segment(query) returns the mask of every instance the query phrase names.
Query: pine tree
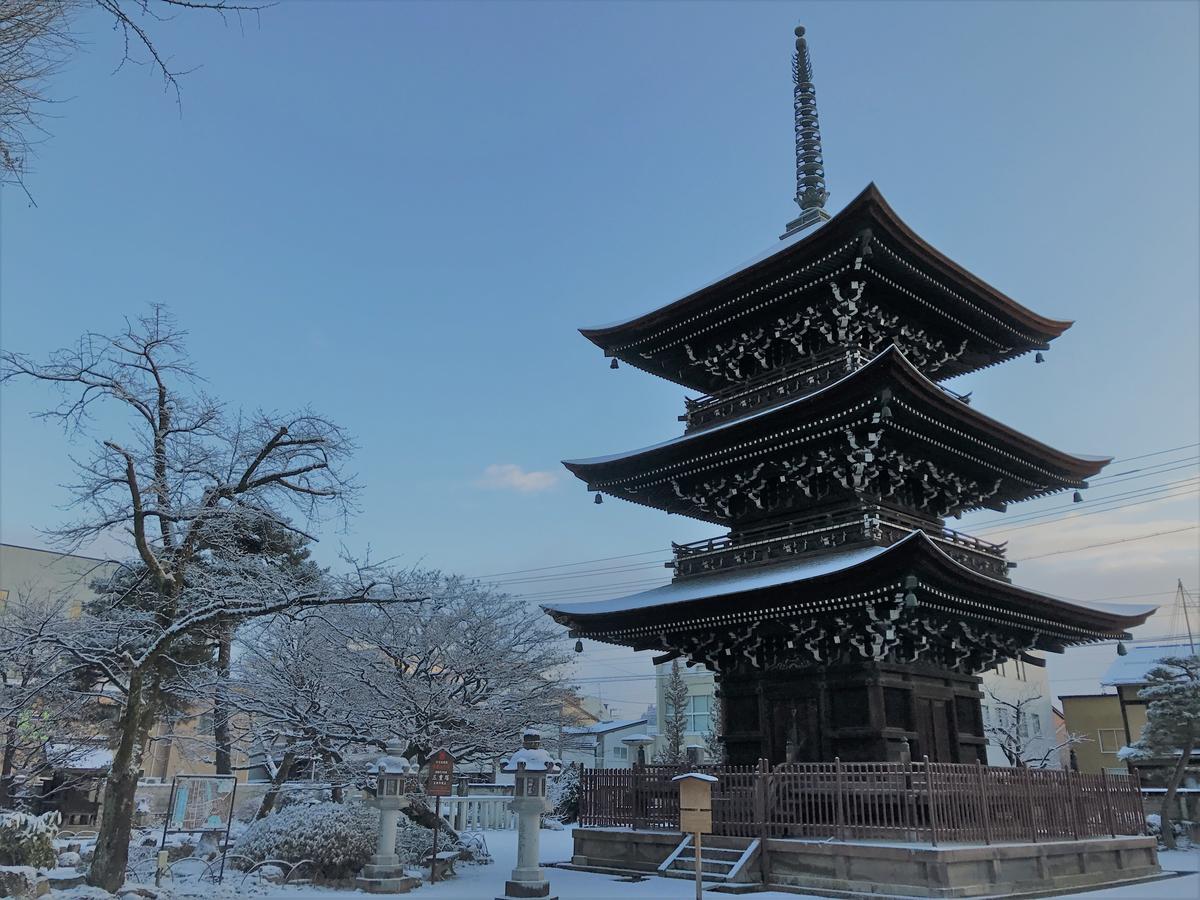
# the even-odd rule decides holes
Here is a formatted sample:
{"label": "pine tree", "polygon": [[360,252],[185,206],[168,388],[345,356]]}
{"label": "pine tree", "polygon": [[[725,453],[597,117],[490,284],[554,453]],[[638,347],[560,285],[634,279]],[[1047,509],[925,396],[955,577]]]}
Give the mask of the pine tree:
{"label": "pine tree", "polygon": [[723,765],[725,760],[725,750],[723,738],[723,707],[719,690],[715,691],[710,702],[710,727],[704,736],[706,751],[710,761],[716,765]]}
{"label": "pine tree", "polygon": [[673,661],[665,693],[666,714],[665,725],[666,746],[656,754],[655,762],[666,765],[682,765],[686,760],[684,747],[687,721],[686,717],[688,696],[688,689],[680,668],[678,660]]}
{"label": "pine tree", "polygon": [[1121,758],[1132,761],[1179,757],[1167,782],[1161,816],[1163,841],[1168,849],[1175,849],[1175,843],[1170,816],[1178,790],[1190,761],[1192,751],[1200,740],[1200,655],[1187,657],[1166,657],[1147,673],[1145,686],[1137,695],[1147,702],[1147,720],[1139,740],[1121,751]]}

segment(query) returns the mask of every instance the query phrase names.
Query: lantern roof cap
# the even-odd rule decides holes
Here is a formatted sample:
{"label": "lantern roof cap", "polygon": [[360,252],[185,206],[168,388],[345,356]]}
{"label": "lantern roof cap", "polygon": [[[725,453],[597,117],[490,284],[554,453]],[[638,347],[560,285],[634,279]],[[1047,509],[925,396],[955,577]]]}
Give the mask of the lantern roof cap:
{"label": "lantern roof cap", "polygon": [[519,772],[556,774],[562,770],[562,764],[551,756],[549,752],[540,748],[532,749],[523,747],[512,755],[502,771],[507,774],[514,774]]}
{"label": "lantern roof cap", "polygon": [[691,772],[672,777],[672,782],[677,782],[687,780],[695,780],[710,783],[717,783],[718,779],[714,776],[708,774],[696,772]]}
{"label": "lantern roof cap", "polygon": [[653,743],[654,738],[644,733],[638,733],[622,739],[622,743],[633,744],[648,744]]}

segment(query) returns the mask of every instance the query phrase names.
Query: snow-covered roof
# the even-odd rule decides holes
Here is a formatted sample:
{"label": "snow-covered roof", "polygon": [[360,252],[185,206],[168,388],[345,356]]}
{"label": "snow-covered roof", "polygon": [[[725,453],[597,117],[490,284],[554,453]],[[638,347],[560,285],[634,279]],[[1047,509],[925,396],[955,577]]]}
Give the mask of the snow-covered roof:
{"label": "snow-covered roof", "polygon": [[522,748],[514,753],[501,771],[510,775],[519,771],[557,773],[562,769],[561,763],[552,757],[546,750],[539,748]]}
{"label": "snow-covered roof", "polygon": [[1128,648],[1127,655],[1117,657],[1106,672],[1101,681],[1103,685],[1113,686],[1144,683],[1147,673],[1163,658],[1174,656],[1188,656],[1192,654],[1191,646],[1186,643],[1172,644],[1142,645]]}
{"label": "snow-covered roof", "polygon": [[633,744],[638,743],[644,743],[648,744],[653,742],[653,737],[643,733],[638,733],[627,737],[621,740],[625,743]]}
{"label": "snow-covered roof", "polygon": [[546,605],[548,609],[567,614],[591,614],[620,612],[693,601],[730,593],[754,590],[832,573],[860,564],[884,552],[889,548],[873,546],[789,562],[760,568],[737,570],[681,580],[624,597],[604,601],[559,605]]}
{"label": "snow-covered roof", "polygon": [[672,781],[676,782],[689,779],[713,783],[717,783],[718,779],[714,776],[705,773],[691,772],[672,777]]}
{"label": "snow-covered roof", "polygon": [[603,734],[631,727],[647,725],[647,719],[643,718],[635,720],[617,720],[597,722],[586,726],[567,726],[562,731],[567,734]]}
{"label": "snow-covered roof", "polygon": [[59,760],[64,768],[84,770],[106,770],[110,768],[113,762],[114,754],[113,750],[103,747],[86,746],[74,748],[66,744],[51,744],[49,748],[51,756]]}

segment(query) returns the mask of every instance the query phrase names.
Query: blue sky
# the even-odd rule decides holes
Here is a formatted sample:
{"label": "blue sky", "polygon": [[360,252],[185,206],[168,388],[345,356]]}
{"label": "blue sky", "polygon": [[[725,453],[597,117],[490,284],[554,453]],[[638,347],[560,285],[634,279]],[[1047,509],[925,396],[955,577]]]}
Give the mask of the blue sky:
{"label": "blue sky", "polygon": [[[320,553],[331,560],[339,544],[476,575],[642,552],[713,533],[710,527],[614,501],[597,507],[557,461],[641,446],[676,434],[682,391],[627,367],[614,372],[575,328],[622,318],[666,303],[770,245],[792,215],[791,27],[803,20],[813,53],[833,211],[873,179],[909,225],[954,259],[1036,311],[1077,321],[1039,367],[1027,358],[958,381],[983,410],[1062,449],[1129,457],[1197,442],[1199,8],[1193,3],[430,4],[285,2],[242,24],[189,15],[153,26],[159,46],[183,70],[181,108],[148,67],[118,66],[120,39],[95,15],[78,23],[86,47],[49,86],[58,100],[29,182],[37,208],[9,187],[3,192],[0,339],[7,348],[44,354],[86,329],[108,331],[153,300],[168,303],[191,333],[191,351],[214,393],[246,408],[314,405],[357,435],[364,508],[347,533],[326,532]],[[62,519],[73,448],[53,426],[28,418],[50,398],[32,385],[6,387],[0,422],[0,536],[25,544]],[[1148,594],[1198,582],[1195,531],[1027,562],[1016,573],[1029,586],[1079,598]],[[1011,534],[1016,558],[1194,525],[1194,494]],[[655,579],[653,555],[623,561],[645,567],[582,579],[510,584],[530,593]],[[585,665],[644,666],[605,648]],[[1194,476],[1195,467],[1121,486],[1128,489]]]}

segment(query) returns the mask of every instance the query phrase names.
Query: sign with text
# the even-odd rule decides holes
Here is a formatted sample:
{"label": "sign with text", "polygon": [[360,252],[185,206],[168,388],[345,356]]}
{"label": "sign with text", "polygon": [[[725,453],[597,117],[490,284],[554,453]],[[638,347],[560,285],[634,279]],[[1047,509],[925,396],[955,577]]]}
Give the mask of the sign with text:
{"label": "sign with text", "polygon": [[443,749],[438,751],[430,758],[426,788],[426,793],[430,796],[436,797],[451,796],[452,790],[455,758],[447,751]]}

